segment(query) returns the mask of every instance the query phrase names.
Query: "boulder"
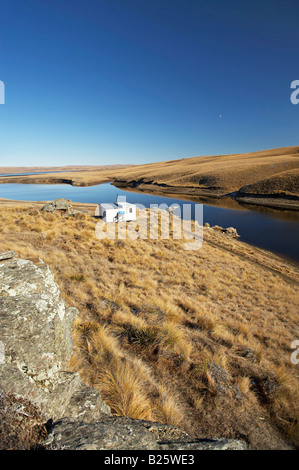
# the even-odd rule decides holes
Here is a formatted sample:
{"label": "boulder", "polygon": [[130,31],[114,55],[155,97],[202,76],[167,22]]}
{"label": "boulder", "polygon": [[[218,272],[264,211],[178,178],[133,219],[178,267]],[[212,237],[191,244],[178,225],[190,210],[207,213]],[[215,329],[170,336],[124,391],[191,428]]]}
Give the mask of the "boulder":
{"label": "boulder", "polygon": [[213,229],[213,230],[221,232],[232,237],[233,238],[239,238],[240,236],[235,228],[233,227],[224,228],[220,226],[216,225],[212,227]]}
{"label": "boulder", "polygon": [[76,408],[74,395],[80,393],[93,404],[93,409],[108,412],[109,408],[101,401],[98,392],[87,387],[82,383],[78,374],[69,372],[67,364],[72,354],[72,324],[78,312],[75,308],[67,308],[60,294],[58,286],[50,269],[40,260],[32,261],[14,258],[0,262],[0,316],[1,334],[0,338],[3,354],[0,364],[0,386],[5,392],[30,400],[52,418],[63,416],[66,409],[71,406],[73,416],[82,414],[81,405]]}
{"label": "boulder", "polygon": [[65,199],[61,198],[49,203],[48,203],[43,206],[41,210],[45,212],[63,211],[63,212],[69,214],[67,215],[72,215],[73,211],[72,207],[70,203],[72,201]]}
{"label": "boulder", "polygon": [[163,451],[182,450],[186,451],[203,450],[246,450],[247,446],[245,442],[233,439],[200,439],[194,440],[186,433],[173,426],[121,417],[107,417],[104,421],[100,421],[92,423],[86,423],[67,418],[60,420],[54,424],[45,442],[45,447],[54,450],[141,450],[156,450]]}
{"label": "boulder", "polygon": [[239,238],[240,236],[237,231],[234,227],[229,227],[224,229],[223,228],[223,232],[228,235],[234,238]]}

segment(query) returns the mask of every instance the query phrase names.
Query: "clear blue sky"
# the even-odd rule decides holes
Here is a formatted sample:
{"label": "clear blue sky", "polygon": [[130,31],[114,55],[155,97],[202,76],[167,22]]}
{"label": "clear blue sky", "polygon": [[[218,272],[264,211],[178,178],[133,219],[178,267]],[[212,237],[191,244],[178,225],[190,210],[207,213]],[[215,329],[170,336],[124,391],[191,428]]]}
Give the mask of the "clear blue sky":
{"label": "clear blue sky", "polygon": [[0,106],[0,166],[135,163],[158,161],[191,156],[236,153],[299,144],[299,106],[290,103],[291,81],[299,79],[299,0],[293,0],[84,0],[0,0],[0,78],[6,86],[6,104]]}

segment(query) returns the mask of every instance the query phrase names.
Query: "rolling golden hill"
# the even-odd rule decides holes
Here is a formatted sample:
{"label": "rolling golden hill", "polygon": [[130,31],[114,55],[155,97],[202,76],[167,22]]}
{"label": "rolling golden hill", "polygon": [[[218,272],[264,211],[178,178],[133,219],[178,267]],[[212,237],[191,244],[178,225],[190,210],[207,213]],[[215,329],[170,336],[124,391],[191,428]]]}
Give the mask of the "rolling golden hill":
{"label": "rolling golden hill", "polygon": [[41,184],[66,183],[76,186],[87,186],[99,184],[106,182],[113,182],[116,186],[134,189],[134,190],[167,194],[186,195],[193,197],[221,198],[225,196],[229,196],[248,203],[294,209],[299,210],[299,146],[293,146],[241,154],[193,157],[148,164],[128,166],[124,168],[115,167],[85,167],[84,171],[80,170],[61,173],[53,172],[42,175],[23,175],[0,178],[0,183],[34,183]]}
{"label": "rolling golden hill", "polygon": [[[211,193],[211,195],[223,195],[237,191],[246,185],[255,184],[260,181],[279,175],[274,188],[275,192],[283,191],[285,183],[289,184],[290,175],[295,170],[299,170],[299,146],[274,149],[242,154],[195,157],[137,166],[120,170],[115,173],[116,180],[140,187],[147,185],[156,185],[170,189],[179,189],[179,193],[184,189],[195,189],[197,194],[203,193]],[[298,197],[298,171],[293,173],[293,180],[297,182],[296,194]],[[266,185],[262,185],[259,189],[267,194]]]}

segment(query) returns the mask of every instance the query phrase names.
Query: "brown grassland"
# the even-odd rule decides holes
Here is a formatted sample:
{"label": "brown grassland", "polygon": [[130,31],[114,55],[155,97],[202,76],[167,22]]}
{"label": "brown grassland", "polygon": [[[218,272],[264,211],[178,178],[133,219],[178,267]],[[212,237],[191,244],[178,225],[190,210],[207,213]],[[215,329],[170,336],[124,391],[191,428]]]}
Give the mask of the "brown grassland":
{"label": "brown grassland", "polygon": [[[290,170],[299,169],[299,147],[287,147],[243,154],[208,156],[186,158],[182,159],[137,166],[116,171],[116,180],[128,182],[132,181],[139,186],[156,185],[166,190],[171,188],[182,191],[186,188],[209,194],[223,195],[240,190],[243,186],[253,184],[280,174],[280,191],[285,185],[285,172],[287,172],[287,182],[291,179]],[[293,178],[298,181],[298,174],[294,172]],[[297,181],[296,195],[299,196],[299,189]]]}
{"label": "brown grassland", "polygon": [[55,172],[59,171],[68,172],[79,172],[99,170],[115,169],[122,168],[130,166],[131,165],[119,164],[113,164],[111,165],[78,165],[56,166],[23,166],[25,167],[6,166],[0,167],[0,174],[8,174],[6,175],[12,174],[23,173],[46,172],[44,171],[51,172]]}
{"label": "brown grassland", "polygon": [[[43,175],[0,177],[0,183],[67,183],[76,186],[85,186],[98,184],[111,181],[119,185],[130,186],[139,190],[156,191],[180,194],[188,194],[218,197],[238,191],[242,189],[242,193],[257,195],[268,195],[279,197],[284,196],[299,197],[299,146],[266,150],[243,154],[207,156],[193,157],[121,168],[113,167],[84,167],[84,172],[77,167],[71,167],[73,171]],[[55,168],[44,168],[44,171],[53,170]],[[68,170],[68,166],[60,169]]]}
{"label": "brown grassland", "polygon": [[41,212],[39,203],[17,203],[1,202],[0,207],[0,251],[13,249],[23,258],[42,258],[52,269],[66,302],[80,310],[73,329],[74,353],[69,366],[79,372],[84,382],[98,389],[115,414],[178,425],[196,438],[211,437],[233,437],[246,439],[252,449],[289,449],[299,444],[298,421],[298,367],[291,362],[291,342],[298,338],[298,309],[299,277],[297,267],[275,256],[242,243],[212,229],[204,228],[204,245],[200,250],[184,251],[183,240],[98,240],[95,235],[96,219],[92,216],[95,206],[85,206],[89,212],[66,218],[62,214]]}

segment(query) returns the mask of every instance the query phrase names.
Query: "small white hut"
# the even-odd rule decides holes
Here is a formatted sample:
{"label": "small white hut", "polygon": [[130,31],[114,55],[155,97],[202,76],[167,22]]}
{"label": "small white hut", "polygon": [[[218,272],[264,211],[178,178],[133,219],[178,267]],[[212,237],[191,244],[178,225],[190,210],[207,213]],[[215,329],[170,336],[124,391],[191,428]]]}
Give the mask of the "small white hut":
{"label": "small white hut", "polygon": [[126,202],[126,197],[117,197],[117,203],[100,203],[97,208],[95,215],[100,217],[106,222],[132,221],[136,220],[136,205]]}

